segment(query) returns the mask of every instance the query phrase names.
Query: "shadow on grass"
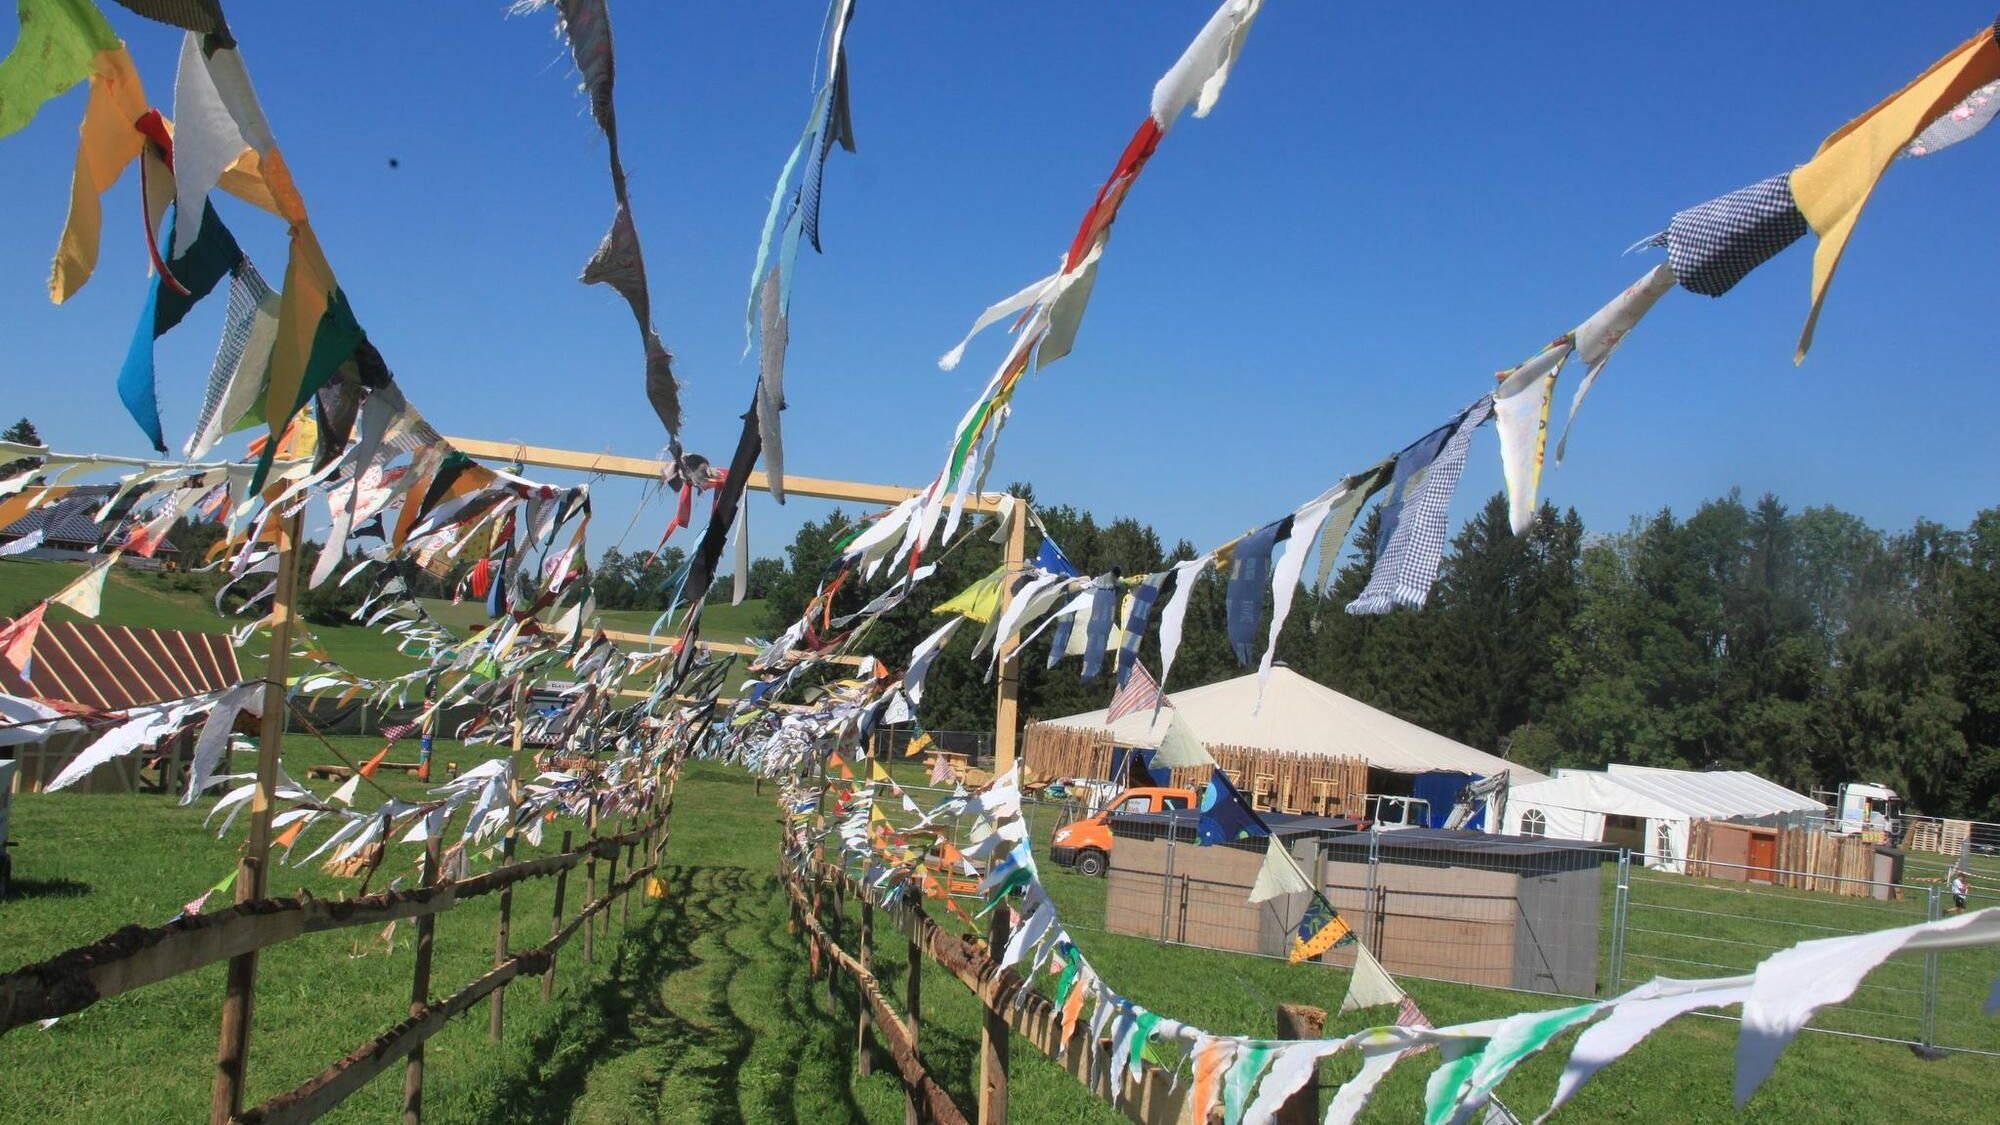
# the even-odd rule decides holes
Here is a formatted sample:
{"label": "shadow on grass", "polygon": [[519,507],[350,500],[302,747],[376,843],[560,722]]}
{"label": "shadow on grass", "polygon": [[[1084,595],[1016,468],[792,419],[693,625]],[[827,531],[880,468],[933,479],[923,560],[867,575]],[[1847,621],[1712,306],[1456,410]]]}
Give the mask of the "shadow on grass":
{"label": "shadow on grass", "polygon": [[91,884],[76,880],[65,878],[43,880],[22,878],[17,875],[8,882],[5,896],[6,900],[34,898],[79,898],[89,895],[94,889]]}
{"label": "shadow on grass", "polygon": [[[604,1109],[606,1091],[591,1089],[594,1077],[627,1096],[618,1105],[637,1121],[658,1116],[663,1108],[700,1109],[705,1121],[731,1123],[746,1120],[739,1082],[761,1034],[736,1009],[732,986],[742,974],[776,971],[775,999],[787,1050],[812,1057],[821,1075],[852,1074],[854,991],[844,980],[838,1018],[826,1016],[823,981],[807,981],[803,948],[786,936],[774,878],[744,868],[670,867],[661,872],[668,889],[664,901],[651,903],[623,937],[603,975],[558,997],[557,1004],[525,1043],[513,1049],[518,1062],[486,1103],[480,1122],[560,1123]],[[845,1082],[820,1084],[802,1099],[793,1079],[768,1092],[755,1112],[756,1120],[824,1125],[867,1118]],[[575,972],[582,945],[575,940],[564,949],[558,972]],[[762,933],[769,945],[756,941],[741,938]]]}

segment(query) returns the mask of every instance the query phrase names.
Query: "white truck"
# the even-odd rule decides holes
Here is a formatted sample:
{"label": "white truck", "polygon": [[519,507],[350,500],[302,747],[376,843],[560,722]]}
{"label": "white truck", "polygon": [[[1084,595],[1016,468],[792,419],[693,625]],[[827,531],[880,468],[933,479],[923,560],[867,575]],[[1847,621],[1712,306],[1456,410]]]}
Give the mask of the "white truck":
{"label": "white truck", "polygon": [[1897,839],[1902,807],[1901,797],[1891,788],[1875,783],[1848,782],[1841,786],[1838,796],[1839,830],[1845,834],[1879,832],[1885,841]]}

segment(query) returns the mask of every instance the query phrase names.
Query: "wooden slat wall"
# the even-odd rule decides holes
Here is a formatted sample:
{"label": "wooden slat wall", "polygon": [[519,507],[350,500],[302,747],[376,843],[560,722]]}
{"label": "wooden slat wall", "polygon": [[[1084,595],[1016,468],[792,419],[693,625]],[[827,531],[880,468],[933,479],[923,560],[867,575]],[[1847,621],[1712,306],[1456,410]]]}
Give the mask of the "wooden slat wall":
{"label": "wooden slat wall", "polygon": [[[1776,829],[1775,871],[1771,881],[1774,886],[1860,897],[1872,896],[1876,845],[1857,835],[1838,835],[1807,828]],[[1710,865],[1714,834],[1709,820],[1693,821],[1689,835],[1687,873],[1694,876],[1739,879],[1746,873],[1733,868]]]}
{"label": "wooden slat wall", "polygon": [[[1211,743],[1206,749],[1242,793],[1261,809],[1289,813],[1322,813],[1358,817],[1364,815],[1369,770],[1365,760],[1352,757],[1329,757]],[[1028,726],[1024,741],[1024,761],[1034,781],[1063,777],[1108,778],[1114,746],[1110,731],[1039,723]],[[1197,789],[1208,780],[1208,767],[1174,769],[1172,784]],[[1316,794],[1323,791],[1329,799],[1326,809],[1317,807]]]}

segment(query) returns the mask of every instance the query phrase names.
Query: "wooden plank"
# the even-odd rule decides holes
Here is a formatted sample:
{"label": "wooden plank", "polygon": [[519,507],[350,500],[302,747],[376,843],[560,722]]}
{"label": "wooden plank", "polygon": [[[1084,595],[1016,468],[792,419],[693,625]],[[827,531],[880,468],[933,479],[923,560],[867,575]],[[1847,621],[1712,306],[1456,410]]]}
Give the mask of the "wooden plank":
{"label": "wooden plank", "polygon": [[308,934],[443,913],[462,901],[490,893],[529,879],[559,874],[559,889],[568,871],[582,861],[589,849],[618,846],[609,838],[587,848],[502,867],[434,888],[382,892],[347,901],[292,897],[241,904],[223,911],[179,919],[165,927],[127,926],[95,942],[0,976],[0,1033],[28,1023],[78,1012],[98,1001]]}
{"label": "wooden plank", "polygon": [[[659,480],[669,465],[660,460],[532,446],[455,436],[445,439],[467,456],[549,468]],[[808,477],[787,473],[784,478],[785,494],[825,499],[889,506],[923,493],[928,489]],[[1000,494],[982,494],[967,497],[965,510],[989,515],[1000,510]],[[768,475],[755,470],[745,486],[752,491],[769,492]]]}

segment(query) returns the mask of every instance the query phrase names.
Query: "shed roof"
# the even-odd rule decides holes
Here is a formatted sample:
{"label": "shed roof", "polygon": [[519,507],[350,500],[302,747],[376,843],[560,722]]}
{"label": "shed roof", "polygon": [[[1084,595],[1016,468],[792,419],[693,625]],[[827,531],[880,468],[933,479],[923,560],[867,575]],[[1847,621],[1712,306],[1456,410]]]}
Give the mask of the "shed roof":
{"label": "shed roof", "polygon": [[226,635],[98,624],[45,621],[37,634],[27,674],[13,693],[93,711],[116,711],[235,687],[241,677],[235,652]]}
{"label": "shed roof", "polygon": [[1718,819],[1758,818],[1791,813],[1824,813],[1825,805],[1746,771],[1694,771],[1613,764],[1604,771],[1560,770],[1556,779],[1534,785],[1513,787],[1509,802],[1656,819]]}

